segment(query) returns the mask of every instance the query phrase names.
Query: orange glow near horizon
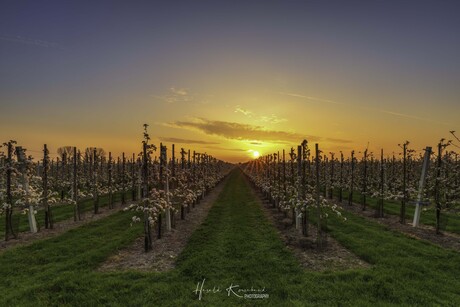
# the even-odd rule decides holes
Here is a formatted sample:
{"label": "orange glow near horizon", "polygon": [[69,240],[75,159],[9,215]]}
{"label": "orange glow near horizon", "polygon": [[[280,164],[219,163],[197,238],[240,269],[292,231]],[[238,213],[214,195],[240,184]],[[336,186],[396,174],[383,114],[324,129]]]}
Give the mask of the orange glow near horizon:
{"label": "orange glow near horizon", "polygon": [[[115,101],[111,116],[97,116],[104,112],[99,110],[94,114],[84,115],[85,108],[61,109],[50,119],[40,120],[40,117],[17,116],[14,121],[9,117],[2,121],[3,126],[14,127],[14,129],[0,129],[0,136],[3,142],[13,139],[26,148],[36,158],[40,158],[43,144],[47,144],[52,157],[55,157],[57,148],[63,146],[75,146],[82,150],[88,147],[100,147],[116,156],[124,152],[128,155],[140,153],[142,146],[142,124],[148,123],[151,142],[158,146],[160,142],[170,147],[175,144],[176,158],[181,149],[207,153],[219,159],[231,162],[244,162],[256,157],[257,153],[264,155],[295,148],[306,138],[311,149],[317,142],[324,154],[343,152],[347,158],[354,149],[358,155],[369,145],[369,151],[378,154],[383,147],[385,156],[397,154],[402,150],[397,145],[407,140],[411,141],[410,148],[420,151],[427,146],[433,146],[442,138],[450,139],[449,130],[455,130],[453,117],[458,113],[450,112],[444,116],[446,120],[442,123],[442,110],[428,114],[419,114],[415,118],[402,113],[397,113],[356,105],[353,109],[350,102],[310,104],[306,98],[282,95],[275,93],[269,95],[265,93],[227,97],[225,91],[219,95],[215,94],[221,103],[209,103],[202,105],[189,101],[158,102],[152,105],[134,103],[129,105]],[[190,95],[184,90],[176,90],[181,96]],[[232,104],[233,99],[241,102]],[[128,118],[122,114],[131,114]]]}

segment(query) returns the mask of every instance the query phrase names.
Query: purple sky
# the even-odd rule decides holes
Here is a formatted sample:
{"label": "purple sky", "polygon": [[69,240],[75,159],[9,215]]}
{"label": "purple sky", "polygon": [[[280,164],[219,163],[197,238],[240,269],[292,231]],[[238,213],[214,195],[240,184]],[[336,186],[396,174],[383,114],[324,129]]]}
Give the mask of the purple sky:
{"label": "purple sky", "polygon": [[[459,129],[458,118],[460,111],[460,1],[428,1],[111,1],[2,1],[0,5],[0,135],[4,141],[11,138],[27,141],[35,134],[26,135],[25,124],[49,138],[48,143],[63,137],[51,131],[77,129],[84,134],[93,131],[98,138],[107,138],[110,131],[123,135],[110,120],[101,121],[101,117],[128,118],[125,130],[140,131],[143,122],[152,122],[164,136],[179,137],[161,130],[161,125],[201,115],[196,106],[165,108],[159,98],[179,88],[195,95],[182,101],[210,100],[215,108],[262,108],[284,102],[280,97],[269,93],[290,93],[343,103],[357,110],[368,110],[407,115],[404,120],[414,120],[413,125],[438,127],[439,131],[429,137],[430,142],[444,131]],[[218,114],[206,114],[208,120],[223,120],[227,118],[221,109]],[[271,113],[291,121],[289,114],[274,108]],[[293,114],[293,129],[300,133],[302,128]],[[178,111],[176,117],[157,115],[161,111],[166,113]],[[362,144],[366,135],[349,140]],[[326,132],[328,137],[344,138],[335,132]],[[152,112],[148,115],[141,111],[147,104]],[[380,137],[375,142],[390,142],[388,138]],[[336,118],[327,125],[343,124]],[[269,129],[288,130],[287,125]],[[360,120],[365,112],[358,112],[356,120]],[[354,130],[343,130],[345,134],[355,134]]]}

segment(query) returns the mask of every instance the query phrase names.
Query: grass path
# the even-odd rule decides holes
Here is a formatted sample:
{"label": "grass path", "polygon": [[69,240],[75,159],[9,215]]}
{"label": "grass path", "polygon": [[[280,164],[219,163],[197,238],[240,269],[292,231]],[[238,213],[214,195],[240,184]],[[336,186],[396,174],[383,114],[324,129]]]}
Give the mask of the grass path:
{"label": "grass path", "polygon": [[[264,217],[260,205],[239,170],[235,169],[205,221],[192,236],[187,246],[179,258],[176,269],[165,273],[150,273],[128,272],[102,273],[94,270],[117,249],[128,245],[142,231],[140,225],[129,228],[130,214],[121,212],[109,217],[68,232],[58,237],[7,251],[0,258],[0,305],[94,306],[98,305],[125,306],[225,306],[248,305],[296,306],[314,305],[327,306],[348,305],[352,306],[385,305],[431,305],[458,306],[460,302],[460,280],[460,254],[409,238],[386,229],[380,225],[349,214],[347,222],[331,220],[329,224],[331,234],[352,251],[373,265],[372,269],[317,273],[303,270],[292,254],[284,247],[274,228]],[[269,298],[260,300],[240,298],[233,294],[228,296],[226,290],[231,284],[246,288],[264,288]],[[203,293],[201,302],[194,290],[205,279],[204,288],[221,290],[215,293]]]}

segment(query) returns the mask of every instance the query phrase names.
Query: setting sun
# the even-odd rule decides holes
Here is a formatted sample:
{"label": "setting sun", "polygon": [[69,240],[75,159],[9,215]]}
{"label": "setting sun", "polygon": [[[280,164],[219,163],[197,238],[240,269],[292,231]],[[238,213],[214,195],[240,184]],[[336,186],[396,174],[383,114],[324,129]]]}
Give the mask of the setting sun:
{"label": "setting sun", "polygon": [[253,156],[254,158],[258,158],[260,155],[261,154],[257,151],[253,151]]}

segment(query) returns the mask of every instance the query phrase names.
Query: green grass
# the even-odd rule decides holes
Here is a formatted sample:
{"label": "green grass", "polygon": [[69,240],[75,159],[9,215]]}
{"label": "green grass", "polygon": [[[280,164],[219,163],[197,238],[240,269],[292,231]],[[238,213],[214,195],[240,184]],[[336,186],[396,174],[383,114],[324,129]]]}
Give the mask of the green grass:
{"label": "green grass", "polygon": [[[418,241],[386,229],[382,226],[347,213],[348,222],[337,221],[333,217],[329,222],[329,232],[355,253],[373,265],[371,269],[351,270],[340,272],[310,272],[301,268],[298,262],[284,246],[273,227],[264,217],[259,205],[244,180],[240,171],[235,169],[205,221],[192,236],[187,246],[179,258],[176,269],[165,273],[141,273],[132,271],[111,273],[95,272],[97,266],[118,249],[129,244],[141,231],[141,225],[129,228],[130,213],[121,212],[53,238],[9,250],[0,255],[0,306],[24,305],[47,306],[93,306],[100,305],[123,306],[208,306],[228,306],[245,305],[298,306],[313,305],[324,306],[415,305],[430,306],[434,305],[455,306],[460,304],[459,282],[460,266],[460,254]],[[196,286],[206,277],[205,288],[219,287],[223,291],[232,283],[239,285],[243,288],[264,287],[270,298],[262,300],[239,299],[224,292],[204,294],[201,302],[193,292]]]}
{"label": "green grass", "polygon": [[[460,215],[441,211],[441,225],[442,230],[460,234]],[[435,210],[433,206],[429,206],[426,211],[421,211],[420,222],[421,224],[430,225],[434,227],[436,226]],[[384,203],[384,212],[387,214],[400,216],[401,203],[399,202],[386,200]],[[415,204],[409,203],[406,206],[406,223],[412,223],[415,209]],[[374,198],[368,196],[366,200],[369,209],[376,209],[377,207],[378,199]],[[353,202],[361,207],[362,196],[359,191],[353,191]],[[348,190],[343,190],[343,204],[348,204]],[[338,191],[334,191],[334,194],[338,200]],[[442,222],[447,218],[447,224]]]}
{"label": "green grass", "polygon": [[[53,219],[55,223],[72,218],[73,218],[74,214],[74,207],[70,205],[56,205],[52,207]],[[13,220],[15,221],[19,220],[19,224],[18,228],[19,232],[29,231],[30,229],[28,221],[28,216],[19,212],[13,212]],[[79,201],[79,206],[80,204],[82,212],[92,212],[94,209],[94,199],[87,199],[85,200]],[[45,210],[40,208],[37,212],[36,217],[37,225],[44,228],[45,222]],[[0,214],[0,236],[2,239],[5,235],[5,216]],[[108,195],[104,195],[99,197],[99,207],[101,208],[107,206],[109,200]],[[113,203],[121,201],[121,192],[113,193]],[[130,197],[130,191],[126,191],[126,198],[128,203]]]}

